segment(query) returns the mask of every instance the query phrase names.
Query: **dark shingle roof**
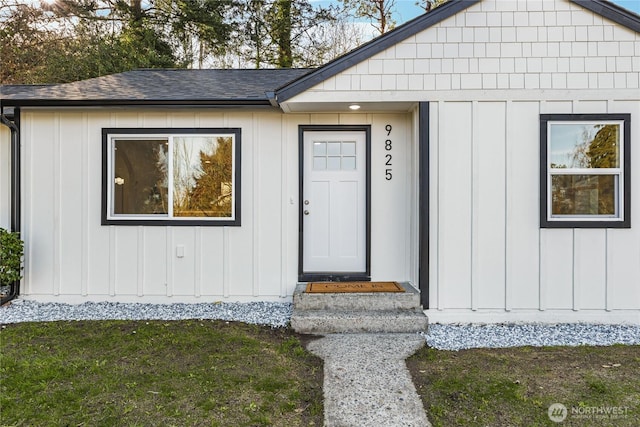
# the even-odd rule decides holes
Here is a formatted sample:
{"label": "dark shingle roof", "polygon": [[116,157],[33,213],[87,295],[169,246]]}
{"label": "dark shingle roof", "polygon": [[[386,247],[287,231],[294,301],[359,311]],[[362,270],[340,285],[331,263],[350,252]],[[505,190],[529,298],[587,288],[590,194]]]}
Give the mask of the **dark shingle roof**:
{"label": "dark shingle roof", "polygon": [[0,98],[4,105],[76,105],[99,104],[103,105],[146,104],[202,104],[269,105],[268,93],[309,72],[309,69],[232,69],[210,70],[162,69],[145,69],[126,72],[70,83],[42,87],[8,86],[0,92]]}

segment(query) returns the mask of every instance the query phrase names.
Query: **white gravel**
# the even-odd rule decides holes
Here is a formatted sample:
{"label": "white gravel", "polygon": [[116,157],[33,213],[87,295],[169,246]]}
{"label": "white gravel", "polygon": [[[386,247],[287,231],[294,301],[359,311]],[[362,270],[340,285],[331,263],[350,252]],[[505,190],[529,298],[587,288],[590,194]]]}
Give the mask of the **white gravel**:
{"label": "white gravel", "polygon": [[[161,320],[216,319],[228,321],[237,321],[274,327],[285,327],[289,325],[292,309],[291,303],[256,302],[246,303],[150,304],[101,302],[97,303],[88,302],[76,305],[56,303],[42,303],[26,300],[17,300],[0,308],[0,324],[27,322],[74,320]],[[523,346],[597,345],[602,346],[617,344],[640,345],[640,326],[628,325],[576,324],[431,324],[427,333],[423,334],[429,347],[445,350],[457,350],[473,348],[499,348]]]}
{"label": "white gravel", "polygon": [[84,320],[175,320],[198,319],[216,319],[230,321],[238,321],[252,324],[267,325],[273,327],[283,327],[288,326],[292,308],[290,303],[255,302],[247,303],[208,303],[186,304],[182,303],[166,304],[147,304],[135,303],[89,302],[81,304],[42,303],[26,300],[20,300],[0,308],[0,324],[28,322]]}
{"label": "white gravel", "polygon": [[428,346],[438,349],[447,350],[457,350],[473,348],[500,348],[526,346],[572,346],[587,345],[604,346],[616,344],[640,345],[640,326],[622,325],[583,324],[441,324],[435,324],[429,325],[428,333],[424,334]]}

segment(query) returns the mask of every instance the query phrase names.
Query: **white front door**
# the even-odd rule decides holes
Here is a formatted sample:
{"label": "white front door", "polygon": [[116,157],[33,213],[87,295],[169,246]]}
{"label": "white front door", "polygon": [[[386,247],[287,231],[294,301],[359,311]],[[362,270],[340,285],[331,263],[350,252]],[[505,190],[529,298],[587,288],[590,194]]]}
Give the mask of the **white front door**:
{"label": "white front door", "polygon": [[304,131],[303,142],[303,154],[302,225],[302,274],[312,274],[332,276],[360,276],[367,272],[367,189],[366,182],[367,154],[366,131]]}

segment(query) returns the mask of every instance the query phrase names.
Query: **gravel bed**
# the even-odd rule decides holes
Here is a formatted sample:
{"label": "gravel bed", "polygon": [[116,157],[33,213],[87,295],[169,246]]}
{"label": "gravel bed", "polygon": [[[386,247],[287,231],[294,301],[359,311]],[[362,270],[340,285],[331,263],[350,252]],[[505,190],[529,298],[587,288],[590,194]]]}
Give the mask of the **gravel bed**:
{"label": "gravel bed", "polygon": [[[42,303],[26,300],[17,300],[0,308],[0,324],[27,322],[71,320],[164,320],[215,319],[229,321],[237,321],[274,327],[286,327],[289,323],[292,311],[292,303],[256,302],[247,303],[147,304],[135,303],[89,302],[76,305],[57,303]],[[501,348],[523,346],[561,346],[596,345],[603,346],[615,344],[640,345],[640,326],[628,325],[573,324],[431,324],[427,333],[423,334],[429,347],[444,350],[459,350],[473,348]]]}
{"label": "gravel bed", "polygon": [[430,324],[428,333],[424,334],[429,347],[444,350],[459,350],[473,348],[501,348],[525,346],[572,346],[587,345],[604,346],[616,344],[640,345],[640,326],[630,325],[574,324],[446,324]]}
{"label": "gravel bed", "polygon": [[147,304],[135,303],[89,302],[75,305],[59,303],[42,303],[25,300],[19,300],[0,308],[0,324],[27,322],[83,320],[175,320],[198,319],[214,319],[230,321],[238,321],[252,324],[267,325],[273,327],[283,327],[288,326],[292,308],[291,303],[254,302],[248,303],[204,303],[186,304],[182,303],[166,304]]}

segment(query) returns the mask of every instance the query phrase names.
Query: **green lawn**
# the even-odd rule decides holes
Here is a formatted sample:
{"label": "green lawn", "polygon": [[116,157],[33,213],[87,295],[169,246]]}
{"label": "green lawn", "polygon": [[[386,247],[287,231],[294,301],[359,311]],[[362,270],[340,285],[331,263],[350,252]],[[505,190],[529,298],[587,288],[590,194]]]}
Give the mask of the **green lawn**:
{"label": "green lawn", "polygon": [[303,350],[298,337],[289,330],[218,321],[100,321],[28,323],[4,326],[0,333],[0,426],[288,426],[321,426],[323,419],[322,390],[322,361]]}
{"label": "green lawn", "polygon": [[[428,416],[434,427],[465,426],[621,426],[636,427],[640,425],[640,346],[618,346],[604,347],[555,347],[541,348],[525,347],[506,349],[476,349],[453,352],[425,348],[409,359],[408,364],[418,392],[422,397]],[[567,409],[567,418],[561,423],[551,422],[547,409],[554,403],[562,403]]]}

